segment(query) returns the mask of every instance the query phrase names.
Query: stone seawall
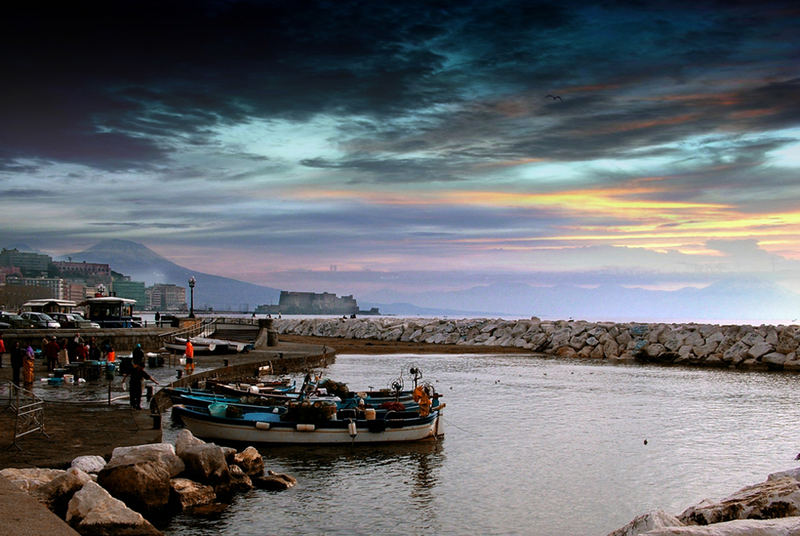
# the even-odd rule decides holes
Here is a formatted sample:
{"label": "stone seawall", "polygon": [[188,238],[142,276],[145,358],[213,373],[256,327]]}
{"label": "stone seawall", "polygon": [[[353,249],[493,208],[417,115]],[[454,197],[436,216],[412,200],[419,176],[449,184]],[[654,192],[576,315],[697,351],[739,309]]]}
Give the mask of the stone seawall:
{"label": "stone seawall", "polygon": [[798,348],[800,344],[800,326],[738,325],[593,322],[581,321],[544,321],[534,318],[528,320],[385,318],[331,318],[275,319],[274,326],[279,334],[440,344],[503,346],[554,356],[619,361],[638,361],[680,365],[800,371]]}

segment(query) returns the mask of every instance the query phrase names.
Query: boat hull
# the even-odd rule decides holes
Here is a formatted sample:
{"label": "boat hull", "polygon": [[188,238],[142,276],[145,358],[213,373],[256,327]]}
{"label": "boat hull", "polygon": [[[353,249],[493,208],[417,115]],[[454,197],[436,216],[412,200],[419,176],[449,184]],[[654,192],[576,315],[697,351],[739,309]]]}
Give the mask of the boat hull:
{"label": "boat hull", "polygon": [[[444,431],[440,412],[434,411],[430,416],[414,419],[369,421],[363,420],[353,421],[331,421],[318,425],[278,422],[244,421],[213,417],[175,405],[173,413],[177,411],[181,421],[195,436],[206,439],[265,444],[305,444],[309,445],[364,444],[410,442],[433,440],[443,437]],[[350,423],[355,424],[355,429],[350,428]]]}

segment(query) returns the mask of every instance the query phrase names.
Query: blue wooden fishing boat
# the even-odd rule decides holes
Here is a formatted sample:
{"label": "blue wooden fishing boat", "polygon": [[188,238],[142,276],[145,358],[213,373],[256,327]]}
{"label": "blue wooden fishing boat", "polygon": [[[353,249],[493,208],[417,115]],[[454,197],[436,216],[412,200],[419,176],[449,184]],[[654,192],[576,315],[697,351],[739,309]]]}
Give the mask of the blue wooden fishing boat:
{"label": "blue wooden fishing boat", "polygon": [[214,405],[204,408],[179,405],[173,406],[172,412],[195,436],[206,439],[251,443],[272,444],[352,444],[402,442],[433,440],[443,437],[444,429],[441,419],[443,404],[414,411],[384,411],[379,413],[370,407],[362,411],[350,409],[339,410],[335,404],[303,402],[280,407],[251,409],[225,405],[225,413],[221,413],[221,405]]}

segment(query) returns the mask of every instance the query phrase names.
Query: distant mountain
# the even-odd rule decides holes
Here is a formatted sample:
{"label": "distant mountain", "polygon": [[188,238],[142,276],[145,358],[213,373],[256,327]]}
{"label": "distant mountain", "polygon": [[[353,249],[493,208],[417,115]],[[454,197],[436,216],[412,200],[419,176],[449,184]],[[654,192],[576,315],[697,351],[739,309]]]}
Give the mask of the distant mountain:
{"label": "distant mountain", "polygon": [[195,271],[176,264],[159,255],[141,244],[125,240],[113,239],[101,242],[84,251],[61,256],[59,260],[71,259],[78,262],[82,261],[109,264],[112,270],[131,276],[132,280],[143,281],[149,286],[155,283],[167,283],[185,287],[187,291],[187,304],[189,299],[188,279],[193,275],[197,282],[194,292],[194,303],[196,310],[210,306],[217,310],[240,310],[246,304],[251,311],[256,305],[277,303],[281,290],[244,282],[233,279]]}
{"label": "distant mountain", "polygon": [[689,287],[672,291],[664,291],[630,288],[618,285],[606,285],[590,288],[568,285],[537,287],[524,284],[506,284],[502,283],[456,291],[399,295],[387,290],[364,297],[387,314],[410,314],[393,311],[392,302],[398,298],[428,312],[423,314],[453,314],[445,311],[498,311],[497,316],[537,316],[544,319],[574,319],[624,321],[687,321],[772,323],[778,321],[788,323],[800,317],[800,296],[772,282],[753,278],[725,279],[701,289]]}

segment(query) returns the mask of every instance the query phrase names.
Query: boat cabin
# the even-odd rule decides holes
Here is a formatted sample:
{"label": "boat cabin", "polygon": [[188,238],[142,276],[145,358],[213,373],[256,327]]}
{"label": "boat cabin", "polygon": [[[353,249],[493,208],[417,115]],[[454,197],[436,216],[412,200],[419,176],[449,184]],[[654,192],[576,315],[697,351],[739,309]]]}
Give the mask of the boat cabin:
{"label": "boat cabin", "polygon": [[43,299],[37,299],[28,301],[22,305],[23,311],[39,312],[47,314],[52,313],[71,313],[73,308],[77,306],[76,302],[68,300],[63,300],[48,298]]}
{"label": "boat cabin", "polygon": [[112,296],[110,297],[100,297],[88,298],[79,304],[86,307],[87,316],[89,320],[96,322],[103,328],[120,328],[141,327],[141,323],[139,318],[133,316],[133,307],[137,300]]}

